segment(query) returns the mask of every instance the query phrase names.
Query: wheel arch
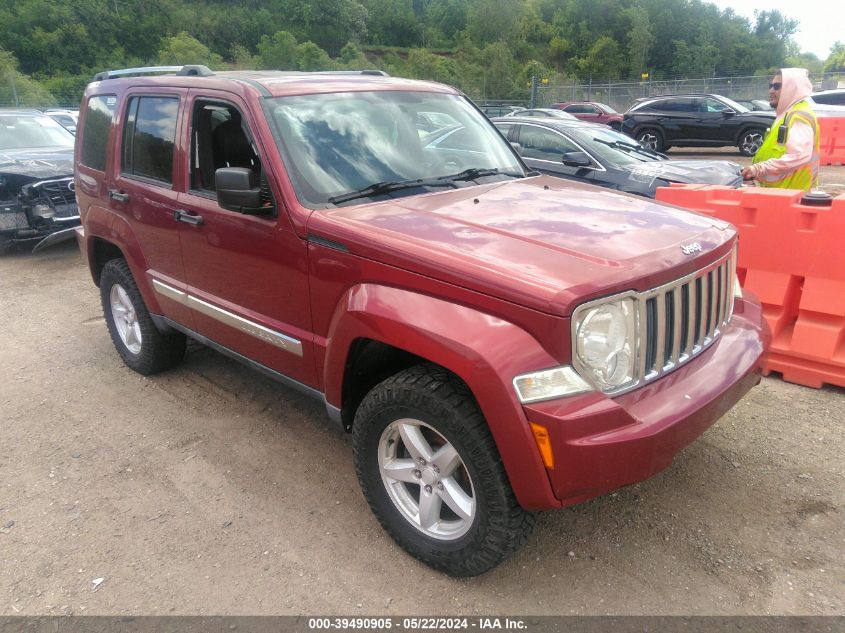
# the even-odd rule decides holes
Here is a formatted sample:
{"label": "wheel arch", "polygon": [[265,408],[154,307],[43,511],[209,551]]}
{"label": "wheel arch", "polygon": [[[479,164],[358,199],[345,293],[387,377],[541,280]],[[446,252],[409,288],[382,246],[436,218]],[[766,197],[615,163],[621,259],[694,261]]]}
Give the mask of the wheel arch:
{"label": "wheel arch", "polygon": [[332,319],[322,370],[326,401],[341,409],[341,419],[348,425],[354,418],[355,410],[369,390],[387,377],[412,365],[426,362],[438,365],[466,384],[484,414],[518,500],[524,509],[541,509],[561,506],[553,493],[531,430],[512,384],[513,377],[526,371],[552,366],[557,363],[530,334],[513,324],[465,306],[404,290],[372,284],[362,284],[348,290]]}

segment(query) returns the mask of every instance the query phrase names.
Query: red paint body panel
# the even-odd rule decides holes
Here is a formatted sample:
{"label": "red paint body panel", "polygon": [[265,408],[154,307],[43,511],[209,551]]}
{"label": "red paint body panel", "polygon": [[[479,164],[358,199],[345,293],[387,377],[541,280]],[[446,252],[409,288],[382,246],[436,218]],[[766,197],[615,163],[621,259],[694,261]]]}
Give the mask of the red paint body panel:
{"label": "red paint body panel", "polygon": [[739,299],[731,323],[716,343],[699,357],[655,383],[612,399],[594,394],[525,406],[527,419],[548,428],[555,456],[555,469],[548,471],[557,497],[567,506],[647,478],[668,467],[677,453],[700,435],[725,413],[760,380],[759,359],[770,337],[762,322],[759,304]]}
{"label": "red paint body panel", "polygon": [[347,351],[358,338],[378,340],[431,360],[451,370],[469,386],[487,420],[519,501],[526,509],[541,509],[559,505],[552,493],[541,459],[511,383],[512,377],[536,367],[553,366],[555,362],[532,337],[520,328],[499,318],[484,314],[475,309],[401,289],[362,283],[346,292],[337,306],[327,338],[325,368],[326,381],[325,392],[329,402],[339,402]]}
{"label": "red paint body panel", "polygon": [[[568,316],[577,303],[631,289],[642,290],[653,288],[696,270],[731,249],[736,233],[732,226],[636,197],[544,176],[376,203],[314,212],[309,222],[309,232],[341,242],[358,255],[547,313]],[[703,246],[699,257],[684,255],[680,247],[694,240]]]}

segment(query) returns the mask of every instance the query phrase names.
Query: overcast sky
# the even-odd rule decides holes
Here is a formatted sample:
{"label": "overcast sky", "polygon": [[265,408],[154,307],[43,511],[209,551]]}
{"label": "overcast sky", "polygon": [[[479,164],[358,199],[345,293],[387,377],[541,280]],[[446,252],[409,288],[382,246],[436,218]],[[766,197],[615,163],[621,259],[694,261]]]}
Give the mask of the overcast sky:
{"label": "overcast sky", "polygon": [[754,10],[778,10],[785,16],[799,21],[799,29],[794,36],[802,51],[815,53],[821,60],[827,59],[831,48],[837,40],[845,43],[845,2],[839,0],[705,0],[723,9],[732,7],[735,13],[753,20]]}

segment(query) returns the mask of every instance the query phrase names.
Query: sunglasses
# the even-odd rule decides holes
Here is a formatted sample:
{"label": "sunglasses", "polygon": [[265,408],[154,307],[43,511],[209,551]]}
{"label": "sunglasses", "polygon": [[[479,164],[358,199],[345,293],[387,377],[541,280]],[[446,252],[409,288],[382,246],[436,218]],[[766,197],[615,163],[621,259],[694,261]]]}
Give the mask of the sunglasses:
{"label": "sunglasses", "polygon": [[780,90],[782,86],[782,82],[775,82],[769,84],[769,88],[773,90]]}

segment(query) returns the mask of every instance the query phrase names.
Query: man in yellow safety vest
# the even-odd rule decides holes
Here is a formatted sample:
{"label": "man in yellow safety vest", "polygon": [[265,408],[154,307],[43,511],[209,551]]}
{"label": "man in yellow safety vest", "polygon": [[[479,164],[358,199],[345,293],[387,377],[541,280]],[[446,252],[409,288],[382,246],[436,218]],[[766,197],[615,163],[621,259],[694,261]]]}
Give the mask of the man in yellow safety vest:
{"label": "man in yellow safety vest", "polygon": [[806,99],[813,90],[806,68],[784,68],[774,76],[769,88],[769,103],[776,111],[777,117],[752,160],[752,165],[743,169],[742,173],[744,180],[756,180],[760,186],[802,190],[807,191],[818,186],[818,174],[820,155],[819,147],[820,139],[819,127],[815,114]]}

